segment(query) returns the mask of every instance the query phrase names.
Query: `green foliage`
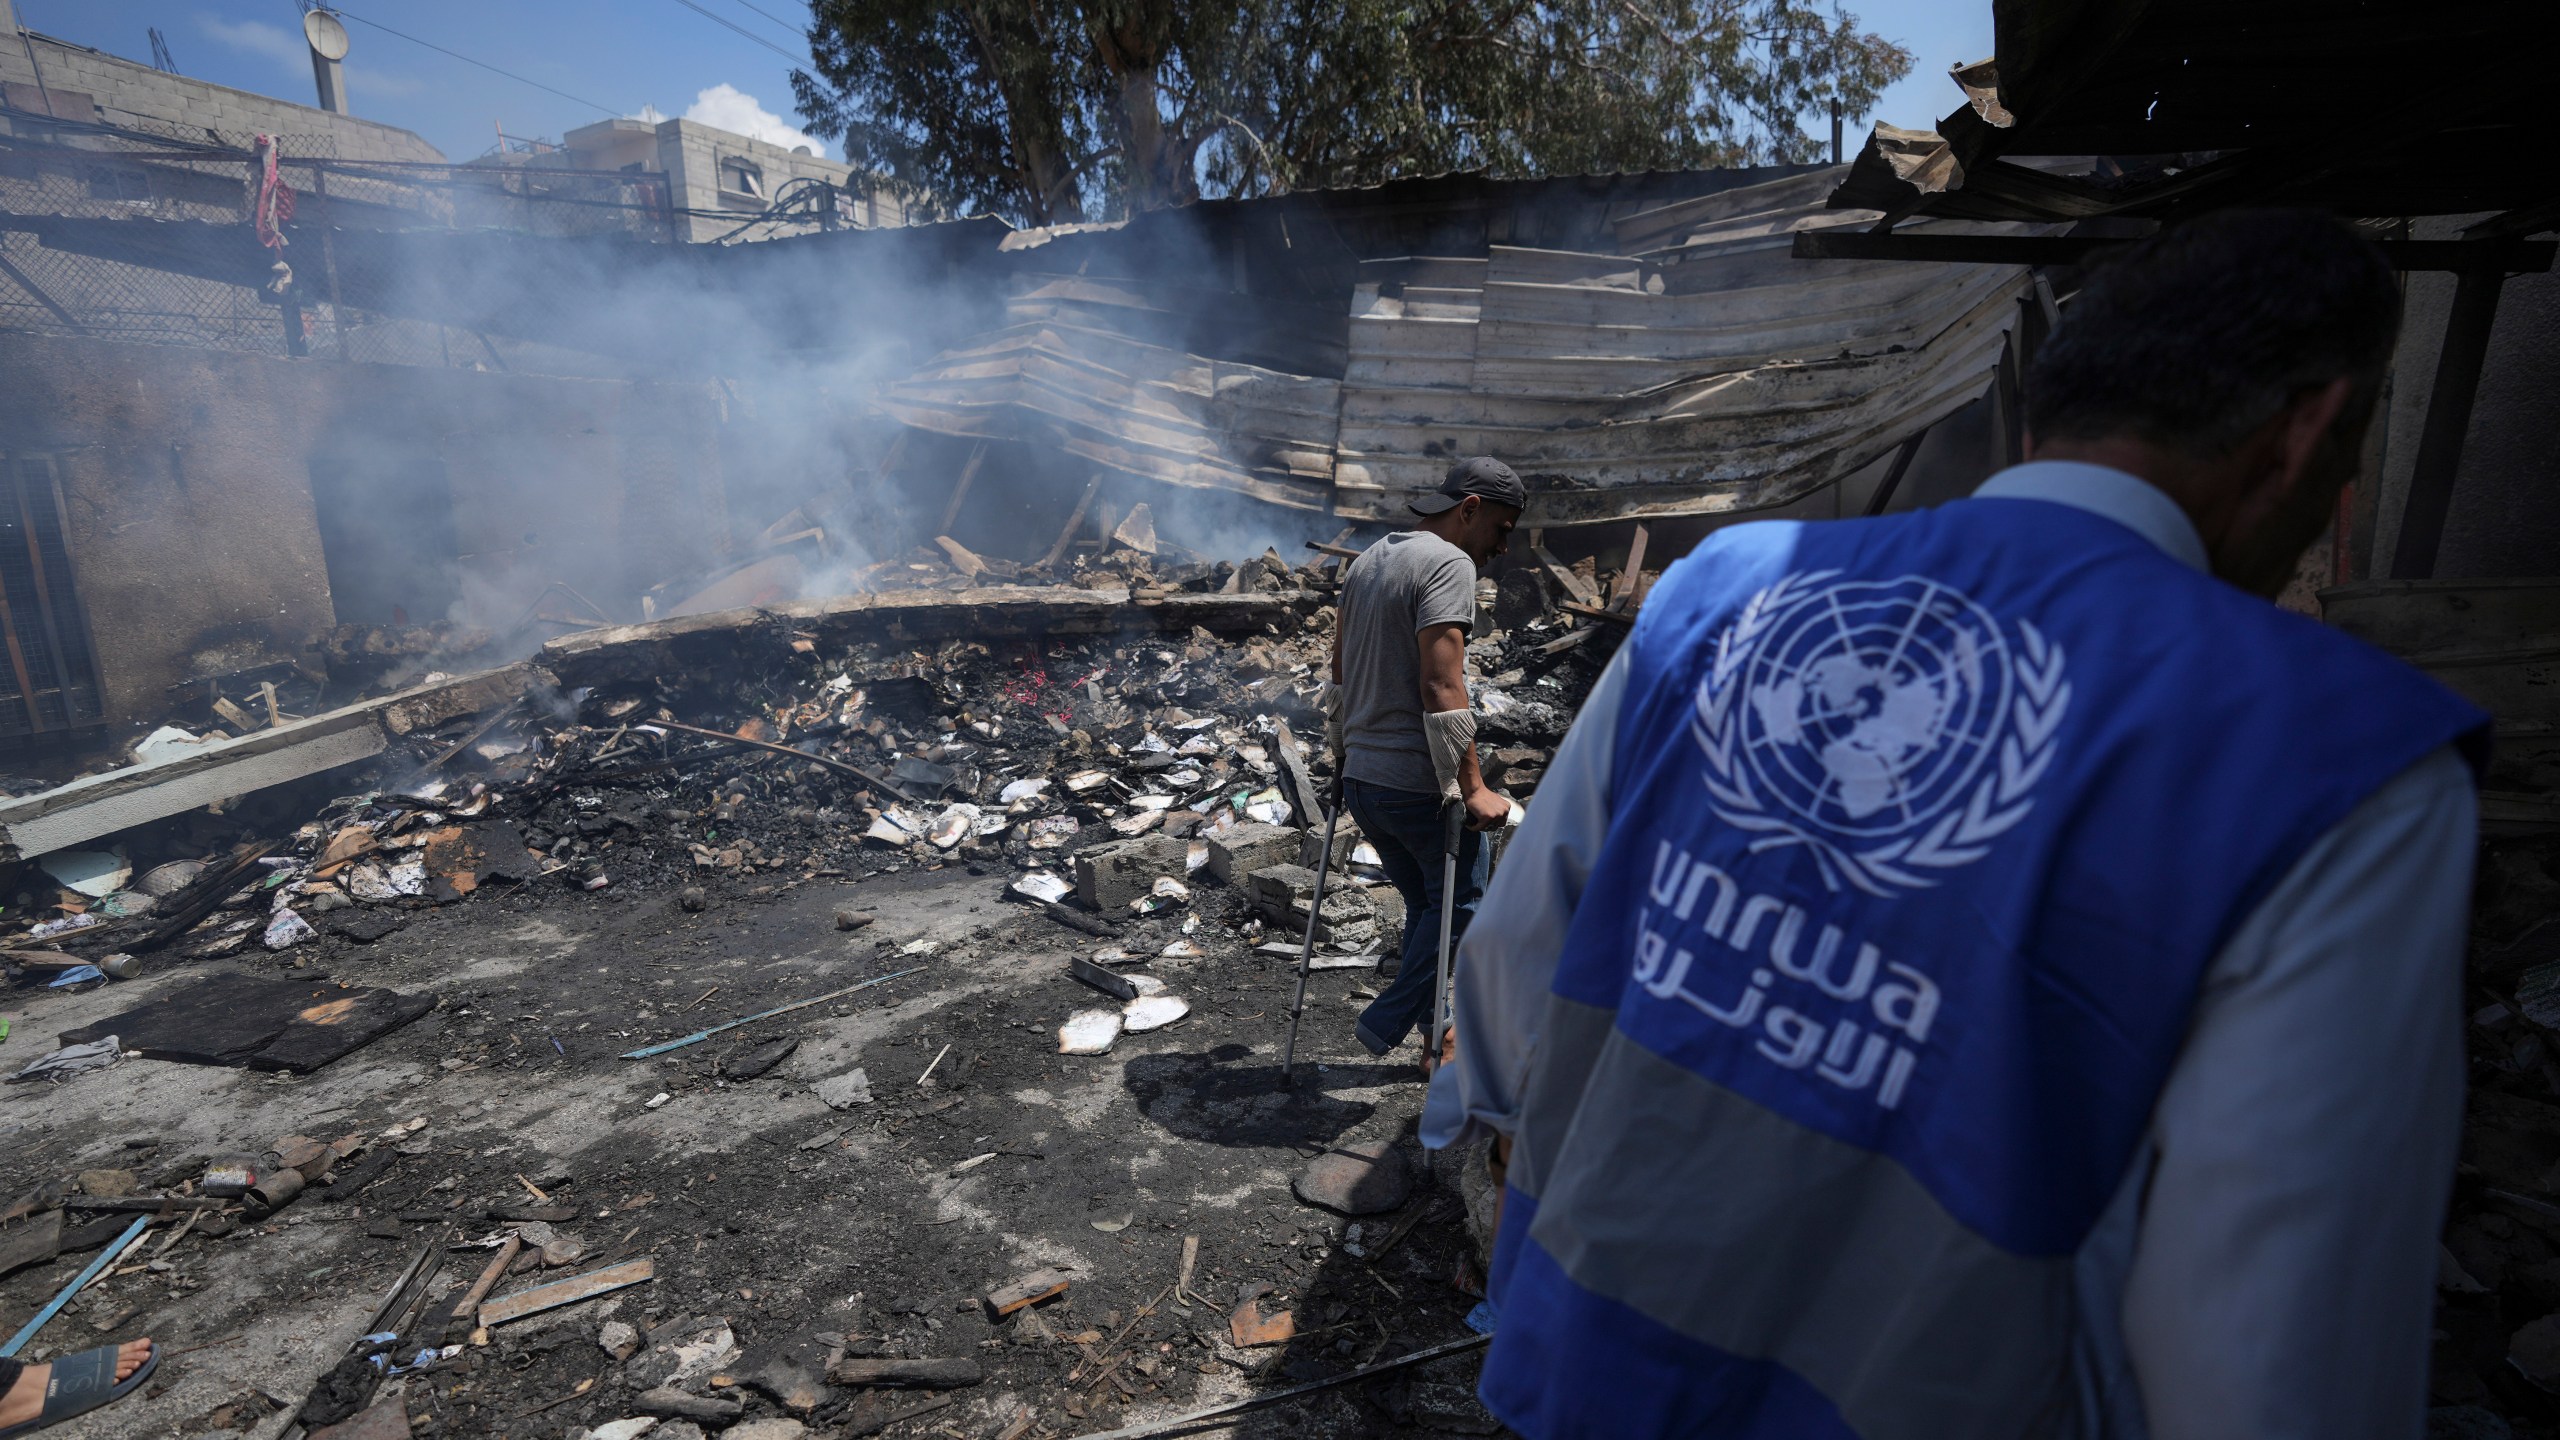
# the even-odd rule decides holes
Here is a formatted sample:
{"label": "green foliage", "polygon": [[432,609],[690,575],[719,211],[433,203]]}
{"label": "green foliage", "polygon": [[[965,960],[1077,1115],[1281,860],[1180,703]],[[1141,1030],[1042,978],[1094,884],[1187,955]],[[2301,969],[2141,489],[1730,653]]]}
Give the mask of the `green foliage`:
{"label": "green foliage", "polygon": [[[1907,50],[1801,0],[1564,0],[1546,4],[1397,0],[1238,0],[1222,7],[1165,0],[813,0],[813,73],[794,74],[798,105],[813,130],[842,140],[849,158],[961,213],[990,212],[1027,225],[1107,218],[1209,196],[1256,195],[1474,168],[1512,177],[1813,160],[1827,149],[1830,105],[1856,121],[1911,64]],[[1819,140],[1799,123],[1815,113],[1826,117]]]}

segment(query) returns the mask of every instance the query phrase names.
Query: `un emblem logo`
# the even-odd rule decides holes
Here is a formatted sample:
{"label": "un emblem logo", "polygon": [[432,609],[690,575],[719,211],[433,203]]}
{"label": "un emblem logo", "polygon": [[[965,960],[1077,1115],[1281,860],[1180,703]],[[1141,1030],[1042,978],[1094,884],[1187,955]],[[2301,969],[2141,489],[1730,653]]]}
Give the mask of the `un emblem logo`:
{"label": "un emblem logo", "polygon": [[1930,872],[1970,864],[2033,810],[2032,790],[2054,757],[2056,737],[2072,697],[2062,650],[2021,619],[2013,641],[1996,618],[1960,591],[1922,575],[1883,581],[1837,580],[1833,570],[1793,574],[1753,596],[1722,634],[1695,698],[1692,732],[1705,755],[1705,785],[1720,819],[1756,834],[1753,851],[1800,844],[1810,849],[1831,889],[1847,885],[1880,897],[1937,883]]}

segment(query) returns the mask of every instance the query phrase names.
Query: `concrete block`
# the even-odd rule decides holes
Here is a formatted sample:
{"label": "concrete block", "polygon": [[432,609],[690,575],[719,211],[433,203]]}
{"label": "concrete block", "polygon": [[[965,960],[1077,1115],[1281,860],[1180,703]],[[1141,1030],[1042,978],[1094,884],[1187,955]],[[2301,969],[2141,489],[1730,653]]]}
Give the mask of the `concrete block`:
{"label": "concrete block", "polygon": [[[1284,938],[1302,935],[1307,925],[1316,876],[1312,869],[1294,865],[1277,865],[1250,872],[1246,880],[1255,913]],[[1320,942],[1375,944],[1384,936],[1401,934],[1383,926],[1371,894],[1337,876],[1327,884],[1325,901],[1315,934]]]}
{"label": "concrete block", "polygon": [[1285,864],[1298,858],[1300,833],[1293,828],[1251,822],[1210,838],[1206,869],[1221,882],[1235,886],[1249,873],[1271,866]]}
{"label": "concrete block", "polygon": [[1130,902],[1148,894],[1159,877],[1183,878],[1187,874],[1188,842],[1172,837],[1152,835],[1130,840],[1095,846],[1075,853],[1074,864],[1078,897],[1089,908],[1106,913],[1123,910]]}
{"label": "concrete block", "polygon": [[[1335,828],[1331,861],[1338,876],[1361,838],[1356,825],[1347,818]],[[1324,833],[1321,828],[1293,832],[1299,837],[1295,859],[1296,864],[1313,869],[1324,846]]]}

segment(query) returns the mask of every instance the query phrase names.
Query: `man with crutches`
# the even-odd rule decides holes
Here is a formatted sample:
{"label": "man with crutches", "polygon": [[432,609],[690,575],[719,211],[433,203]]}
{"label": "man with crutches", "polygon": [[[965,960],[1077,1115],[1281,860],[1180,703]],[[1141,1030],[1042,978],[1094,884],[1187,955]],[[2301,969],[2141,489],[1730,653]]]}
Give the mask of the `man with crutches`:
{"label": "man with crutches", "polygon": [[1525,505],[1525,488],[1510,468],[1486,456],[1455,465],[1440,488],[1410,503],[1421,523],[1381,539],[1350,564],[1343,579],[1327,699],[1327,740],[1336,764],[1334,818],[1347,811],[1380,855],[1381,867],[1405,901],[1406,923],[1396,977],[1360,1017],[1355,1033],[1371,1054],[1386,1056],[1427,1019],[1425,1069],[1439,1058],[1450,957],[1483,890],[1485,853],[1480,833],[1506,823],[1511,803],[1484,784],[1474,750],[1475,719],[1464,675],[1465,647],[1474,619],[1477,569],[1502,551]]}

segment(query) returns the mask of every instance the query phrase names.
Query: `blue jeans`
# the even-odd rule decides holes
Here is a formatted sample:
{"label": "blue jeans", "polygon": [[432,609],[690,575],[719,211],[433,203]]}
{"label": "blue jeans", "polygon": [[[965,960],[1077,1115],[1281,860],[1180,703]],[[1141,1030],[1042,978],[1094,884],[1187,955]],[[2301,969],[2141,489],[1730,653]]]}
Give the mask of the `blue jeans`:
{"label": "blue jeans", "polygon": [[[1359,1041],[1375,1056],[1389,1053],[1418,1026],[1427,1024],[1433,1012],[1444,873],[1442,803],[1437,795],[1400,790],[1345,777],[1344,806],[1378,854],[1387,877],[1404,899],[1406,919],[1398,972],[1392,982],[1362,1014],[1355,1028]],[[1485,883],[1488,854],[1478,833],[1463,830],[1458,857],[1458,880],[1451,930],[1453,954],[1477,907]]]}

